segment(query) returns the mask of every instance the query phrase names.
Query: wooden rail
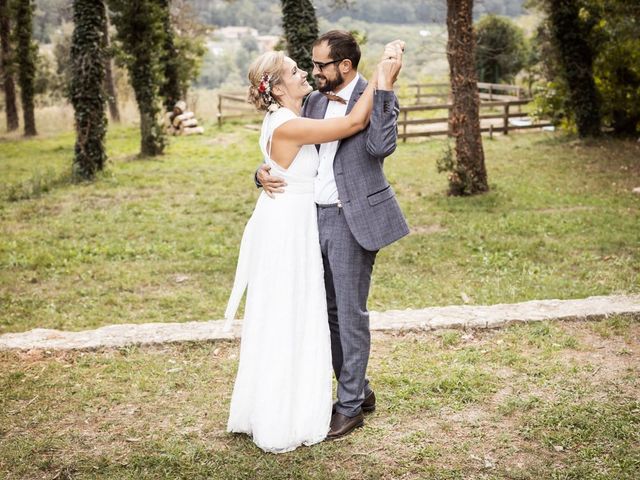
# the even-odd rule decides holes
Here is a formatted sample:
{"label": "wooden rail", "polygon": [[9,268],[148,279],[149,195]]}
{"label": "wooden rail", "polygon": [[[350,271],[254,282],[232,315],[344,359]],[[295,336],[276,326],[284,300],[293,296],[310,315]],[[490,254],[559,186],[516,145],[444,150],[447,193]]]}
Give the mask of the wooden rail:
{"label": "wooden rail", "polygon": [[[416,105],[400,107],[400,117],[398,121],[399,134],[398,138],[406,142],[406,138],[445,135],[451,135],[449,127],[449,120],[453,104],[449,103],[437,105]],[[518,107],[519,111],[522,106],[528,104],[531,100],[518,100],[486,102],[481,102],[480,109],[502,109],[502,113],[491,113],[480,116],[481,132],[489,132],[500,131],[506,135],[510,131],[514,130],[546,127],[553,125],[548,122],[542,122],[536,123],[532,120],[530,124],[509,122],[511,118],[525,118],[529,119],[528,115],[520,112],[515,112],[510,108]],[[409,114],[415,112],[425,112],[447,110],[447,117],[409,119]],[[440,129],[416,131],[409,131],[408,127],[417,125],[443,125]],[[483,120],[495,120],[502,118],[502,122],[498,125],[483,123]]]}
{"label": "wooden rail", "polygon": [[[442,103],[442,99],[449,99],[449,84],[441,83],[439,84],[412,84],[407,86],[413,90],[410,96],[402,96],[399,101],[403,103],[415,100],[416,104],[410,104],[400,107],[400,116],[398,120],[399,138],[406,142],[407,138],[443,135],[450,135],[449,126],[449,118],[453,107],[452,103]],[[514,122],[509,119],[522,118],[529,118],[527,114],[521,112],[522,107],[528,104],[531,100],[526,98],[522,87],[511,85],[481,83],[477,84],[481,101],[480,110],[503,110],[499,113],[489,112],[480,116],[481,132],[501,132],[505,135],[514,130],[545,127],[553,125],[547,122],[534,123]],[[227,120],[244,118],[257,119],[262,115],[248,104],[244,92],[223,92],[218,95],[218,110],[217,119],[219,127]],[[409,118],[413,112],[446,111],[446,115],[433,118]],[[415,126],[435,126],[426,130],[415,130]],[[436,103],[422,103],[423,100],[432,100]],[[493,121],[503,120],[497,124]]]}
{"label": "wooden rail", "polygon": [[261,114],[247,102],[246,93],[228,92],[230,93],[218,93],[218,111],[217,118],[218,126],[221,127],[224,121],[233,119],[244,118],[259,117]]}
{"label": "wooden rail", "polygon": [[[450,88],[449,84],[441,83],[435,84],[411,84],[407,86],[410,92],[408,96],[402,98],[419,105],[430,104],[430,100],[443,101],[440,99],[448,99],[450,96]],[[513,85],[501,84],[497,84],[478,82],[478,89],[481,100],[497,101],[520,100],[526,98],[525,89],[521,87]]]}

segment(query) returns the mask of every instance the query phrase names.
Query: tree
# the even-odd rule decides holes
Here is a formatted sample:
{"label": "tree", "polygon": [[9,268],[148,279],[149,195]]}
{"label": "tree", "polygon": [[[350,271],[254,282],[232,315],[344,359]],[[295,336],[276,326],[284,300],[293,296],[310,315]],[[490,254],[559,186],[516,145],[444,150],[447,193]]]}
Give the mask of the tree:
{"label": "tree", "polygon": [[527,59],[527,49],[524,35],[521,29],[506,17],[502,17],[491,14],[482,17],[476,26],[477,41],[476,54],[476,66],[480,81],[492,83],[511,82],[524,66]]}
{"label": "tree", "polygon": [[8,0],[0,0],[0,72],[2,75],[2,82],[5,98],[5,103],[7,131],[13,131],[19,128],[19,121],[16,102],[16,97],[14,77],[14,70],[11,43],[11,18]]}
{"label": "tree", "polygon": [[600,101],[593,74],[593,67],[594,53],[588,42],[588,33],[592,26],[581,23],[579,0],[544,0],[543,4],[547,10],[549,18],[551,40],[558,53],[563,75],[569,90],[569,98],[575,118],[578,133],[581,137],[598,136],[601,131],[601,114]]}
{"label": "tree", "polygon": [[103,88],[105,73],[105,44],[103,38],[106,21],[106,12],[104,8],[96,8],[95,0],[73,0],[75,29],[74,27],[71,49],[71,67],[72,75],[70,89],[70,95],[75,114],[76,140],[74,162],[74,173],[77,177],[88,180],[93,178],[97,172],[103,169],[106,159],[104,144],[106,130],[105,97]]}
{"label": "tree", "polygon": [[[284,36],[286,40],[289,56],[298,64],[299,68],[308,72],[312,72],[313,66],[311,59],[311,55],[312,45],[318,36],[318,25],[315,10],[310,0],[281,0],[282,6]],[[314,83],[312,75],[309,75],[308,80],[310,84]]]}
{"label": "tree", "polygon": [[37,135],[35,120],[34,106],[36,68],[36,60],[38,48],[34,42],[32,37],[33,21],[33,5],[31,0],[16,0],[15,6],[16,26],[15,34],[17,47],[16,54],[18,65],[18,82],[20,86],[24,125],[24,132],[25,136],[33,136]]}
{"label": "tree", "polygon": [[177,54],[176,60],[177,70],[178,91],[181,98],[186,99],[191,83],[198,78],[203,61],[204,56],[207,51],[205,43],[209,29],[198,21],[197,16],[193,9],[191,0],[171,0],[171,23],[174,33],[174,47]]}
{"label": "tree", "polygon": [[113,76],[112,61],[113,53],[111,47],[108,11],[108,7],[106,3],[104,3],[105,15],[105,20],[103,24],[103,43],[105,68],[104,87],[107,97],[107,102],[109,107],[110,117],[113,122],[120,122],[120,117],[117,93]]}
{"label": "tree", "polygon": [[179,75],[179,53],[175,45],[174,36],[174,30],[172,25],[170,8],[171,0],[157,0],[161,9],[164,40],[163,50],[160,59],[163,70],[164,80],[160,88],[160,92],[166,111],[172,111],[176,102],[181,98]]}
{"label": "tree", "polygon": [[[562,119],[567,125],[580,127],[577,120],[582,117],[582,123],[591,121],[595,135],[600,133],[600,116],[602,125],[621,135],[635,135],[640,129],[640,21],[640,3],[636,1],[612,0],[606,3],[599,0],[576,0],[579,11],[574,35],[579,35],[593,56],[592,64],[585,64],[587,59],[581,57],[583,76],[593,78],[595,93],[587,93],[584,98],[580,95],[575,99],[576,66],[572,64],[568,75],[563,53],[566,48],[555,37],[556,28],[550,13],[550,6],[546,0],[531,0],[529,5],[541,8],[547,16],[536,31],[535,50],[539,52],[539,63],[535,68],[540,72],[545,88],[535,95],[539,113],[557,120]],[[593,113],[593,119],[586,115],[585,111],[599,106],[598,114]],[[595,96],[595,101],[589,101],[587,95]],[[586,81],[587,85],[590,89],[591,81]],[[584,137],[593,133],[581,133]]]}
{"label": "tree", "polygon": [[445,167],[449,172],[449,192],[453,195],[470,195],[489,191],[480,127],[479,112],[479,99],[474,55],[475,39],[472,20],[473,0],[447,0],[447,27],[448,31],[447,54],[450,70],[450,80],[453,102],[449,122],[450,133],[455,139],[455,158],[450,159],[449,165]]}
{"label": "tree", "polygon": [[640,20],[640,1],[631,2],[623,0],[612,0],[605,3],[595,0],[586,0],[589,15],[593,17],[593,34],[590,42],[596,55],[594,60],[593,73],[601,100],[603,123],[618,135],[635,136],[640,130]]}
{"label": "tree", "polygon": [[160,98],[159,94],[163,79],[160,58],[163,49],[158,47],[164,45],[163,24],[163,13],[157,0],[140,0],[133,2],[126,0],[111,0],[109,4],[113,12],[112,19],[117,31],[116,37],[120,42],[123,53],[123,60],[129,72],[130,79],[135,95],[140,115],[141,151],[141,156],[154,156],[162,153],[165,145],[165,137],[163,127],[159,122],[160,104]]}

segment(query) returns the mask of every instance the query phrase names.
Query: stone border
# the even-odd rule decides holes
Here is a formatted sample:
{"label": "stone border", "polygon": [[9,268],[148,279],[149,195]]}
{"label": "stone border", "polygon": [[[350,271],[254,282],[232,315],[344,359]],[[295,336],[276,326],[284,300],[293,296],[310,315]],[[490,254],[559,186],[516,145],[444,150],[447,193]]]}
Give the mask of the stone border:
{"label": "stone border", "polygon": [[[394,310],[383,312],[371,312],[371,331],[429,330],[448,328],[493,328],[516,322],[526,322],[547,320],[588,319],[602,318],[617,314],[640,316],[640,295],[592,297],[574,300],[545,300],[487,306],[451,306],[420,309]],[[130,324],[111,325],[92,330],[73,332],[39,328],[25,332],[0,335],[0,350],[26,350],[35,349],[58,350],[92,349],[177,342],[205,341],[240,338],[242,321],[235,321],[231,332],[223,332],[223,320],[197,322]]]}

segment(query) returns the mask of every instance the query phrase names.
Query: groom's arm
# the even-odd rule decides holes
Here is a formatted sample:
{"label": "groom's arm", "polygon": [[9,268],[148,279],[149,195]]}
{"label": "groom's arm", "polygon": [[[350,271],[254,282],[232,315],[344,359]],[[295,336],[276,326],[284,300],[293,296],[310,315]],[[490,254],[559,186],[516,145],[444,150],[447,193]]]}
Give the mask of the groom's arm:
{"label": "groom's arm", "polygon": [[254,177],[254,182],[257,188],[262,188],[262,184],[259,182],[258,178],[258,174],[260,169],[259,168],[255,170]]}
{"label": "groom's arm", "polygon": [[367,137],[366,150],[374,157],[383,158],[389,156],[395,151],[397,144],[397,122],[399,114],[399,104],[393,88],[401,69],[405,42],[397,40],[386,45],[382,58],[377,67],[376,74],[377,87],[369,126],[367,130]]}
{"label": "groom's arm", "polygon": [[374,98],[374,103],[369,126],[367,130],[367,138],[366,149],[372,156],[385,158],[390,155],[395,151],[397,144],[397,122],[399,114],[399,104],[396,96],[393,90],[376,90]]}

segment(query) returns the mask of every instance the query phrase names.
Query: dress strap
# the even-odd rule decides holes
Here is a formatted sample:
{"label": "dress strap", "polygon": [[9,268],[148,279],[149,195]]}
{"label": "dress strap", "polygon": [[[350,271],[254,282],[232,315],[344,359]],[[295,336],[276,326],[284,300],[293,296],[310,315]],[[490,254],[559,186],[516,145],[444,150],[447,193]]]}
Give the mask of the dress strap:
{"label": "dress strap", "polygon": [[274,112],[269,112],[265,117],[261,131],[260,145],[265,158],[265,162],[270,163],[275,163],[271,161],[272,141],[275,130],[283,124],[290,120],[298,117],[296,114],[287,108],[282,107]]}

